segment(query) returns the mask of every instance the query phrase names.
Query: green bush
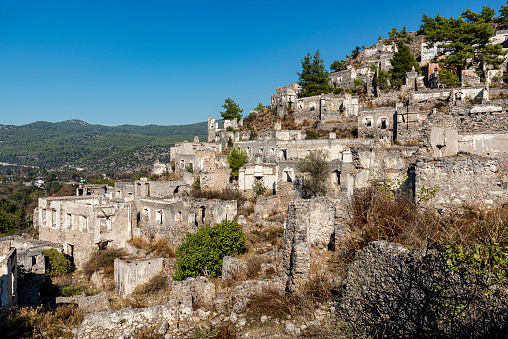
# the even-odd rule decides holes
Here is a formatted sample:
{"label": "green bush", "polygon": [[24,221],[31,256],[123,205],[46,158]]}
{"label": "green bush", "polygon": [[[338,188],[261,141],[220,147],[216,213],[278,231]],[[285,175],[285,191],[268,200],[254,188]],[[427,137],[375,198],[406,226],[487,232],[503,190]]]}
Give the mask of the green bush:
{"label": "green bush", "polygon": [[80,295],[84,290],[84,288],[82,286],[78,285],[69,285],[71,286],[64,287],[62,290],[62,295],[66,297],[72,297],[70,296]]}
{"label": "green bush", "polygon": [[245,236],[240,225],[232,221],[224,221],[213,226],[208,225],[200,229],[194,234],[188,232],[181,244],[176,250],[177,259],[176,264],[176,271],[173,277],[174,280],[183,280],[188,277],[194,277],[202,275],[207,275],[214,277],[221,274],[223,257],[238,254],[244,252],[246,248],[245,243]]}
{"label": "green bush", "polygon": [[263,195],[266,191],[267,189],[264,185],[263,181],[261,180],[256,180],[253,185],[252,188],[257,198],[259,195]]}
{"label": "green bush", "polygon": [[65,255],[55,249],[46,249],[41,251],[45,257],[46,270],[45,271],[46,276],[52,277],[67,273],[71,270],[71,264],[69,260],[65,258]]}

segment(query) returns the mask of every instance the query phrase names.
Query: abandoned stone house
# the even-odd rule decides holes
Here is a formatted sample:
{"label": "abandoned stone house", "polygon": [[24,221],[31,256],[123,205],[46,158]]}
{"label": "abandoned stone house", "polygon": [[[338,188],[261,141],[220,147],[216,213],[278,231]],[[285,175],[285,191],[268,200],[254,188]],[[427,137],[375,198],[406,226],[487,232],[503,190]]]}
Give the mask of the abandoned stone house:
{"label": "abandoned stone house", "polygon": [[45,249],[55,249],[61,252],[63,251],[62,245],[46,241],[34,239],[29,239],[18,236],[9,236],[0,239],[0,245],[3,248],[11,248],[16,250],[16,263],[18,275],[15,280],[17,296],[17,305],[21,307],[28,306],[37,306],[39,303],[39,283],[45,281],[45,261],[44,256],[41,251]]}
{"label": "abandoned stone house", "polygon": [[178,197],[171,197],[175,193],[170,189],[167,198],[160,198],[138,195],[129,195],[111,198],[106,195],[67,197],[56,197],[40,198],[38,205],[34,212],[34,226],[39,229],[39,236],[41,240],[54,242],[62,244],[64,253],[72,259],[76,267],[80,268],[90,257],[91,251],[108,248],[123,248],[128,240],[135,236],[142,236],[149,239],[156,237],[167,239],[172,246],[177,246],[186,232],[195,232],[201,225],[218,223],[224,220],[230,220],[236,217],[237,210],[236,201],[222,201],[199,199],[184,196]]}
{"label": "abandoned stone house", "polygon": [[10,307],[17,306],[18,302],[17,283],[18,274],[17,269],[17,252],[16,248],[10,246],[10,242],[2,242],[0,245],[0,307]]}
{"label": "abandoned stone house", "polygon": [[213,118],[209,115],[208,122],[208,142],[213,142],[217,144],[221,144],[222,147],[226,147],[229,143],[238,141],[243,140],[250,140],[250,131],[239,131],[240,127],[243,126],[243,119],[225,120],[223,128],[219,128],[219,123]]}
{"label": "abandoned stone house", "polygon": [[39,198],[38,206],[34,212],[34,227],[39,228],[39,239],[47,241],[55,242],[63,245],[64,252],[73,260],[75,265],[80,268],[90,257],[91,252],[95,249],[102,249],[109,245],[117,248],[124,247],[126,240],[132,237],[132,230],[136,220],[135,207],[134,202],[126,202],[97,195],[89,197],[57,197]]}
{"label": "abandoned stone house", "polygon": [[211,199],[201,199],[183,196],[164,199],[143,198],[136,201],[136,209],[138,212],[138,221],[133,230],[133,235],[142,237],[146,239],[159,238],[166,239],[174,248],[178,245],[187,232],[196,232],[198,228],[206,225],[219,223],[225,220],[232,220],[236,217],[237,211],[237,202]]}

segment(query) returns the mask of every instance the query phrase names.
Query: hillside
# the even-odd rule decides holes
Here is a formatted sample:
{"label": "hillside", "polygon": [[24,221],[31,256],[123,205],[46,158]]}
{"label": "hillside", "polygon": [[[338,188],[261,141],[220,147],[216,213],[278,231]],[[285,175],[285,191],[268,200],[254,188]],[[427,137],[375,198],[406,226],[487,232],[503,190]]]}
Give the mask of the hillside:
{"label": "hillside", "polygon": [[110,169],[129,171],[134,171],[148,167],[156,160],[169,161],[169,147],[180,141],[191,140],[197,135],[202,140],[206,140],[207,130],[207,121],[188,125],[163,126],[153,125],[142,126],[134,125],[108,126],[89,124],[80,120],[68,120],[56,123],[41,121],[19,126],[9,125],[0,125],[0,162],[13,163],[50,169],[60,168],[67,165],[82,167],[92,171],[102,171]]}

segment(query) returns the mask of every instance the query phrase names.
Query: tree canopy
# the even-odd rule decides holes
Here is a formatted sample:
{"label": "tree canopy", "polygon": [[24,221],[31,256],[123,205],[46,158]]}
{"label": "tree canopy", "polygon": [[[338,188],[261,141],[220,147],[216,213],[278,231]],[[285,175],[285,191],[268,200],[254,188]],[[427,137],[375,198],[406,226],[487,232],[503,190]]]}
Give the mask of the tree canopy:
{"label": "tree canopy", "polygon": [[299,76],[299,83],[302,88],[302,92],[300,93],[300,97],[305,97],[322,94],[323,93],[330,93],[334,89],[329,83],[329,78],[319,51],[318,49],[313,56],[309,53],[308,53],[301,62],[302,66],[302,73],[297,73]]}
{"label": "tree canopy", "polygon": [[227,98],[222,106],[225,110],[224,112],[220,112],[222,117],[227,120],[240,119],[242,116],[241,112],[244,110],[240,108],[238,104],[235,103],[233,99]]}
{"label": "tree canopy", "polygon": [[339,60],[341,61],[337,60],[335,61],[330,65],[330,69],[335,72],[345,70],[346,68],[347,67],[345,63],[346,63],[344,59]]}
{"label": "tree canopy", "polygon": [[[494,36],[494,29],[490,24],[486,22],[490,14],[485,14],[483,20],[481,14],[478,20],[471,10],[462,13],[468,18],[468,22],[461,18],[455,19],[451,17],[448,19],[439,15],[433,18],[423,14],[422,20],[421,31],[425,34],[427,42],[432,46],[437,44],[441,50],[434,60],[441,64],[450,68],[456,68],[459,76],[461,75],[461,70],[465,69],[474,64],[490,64],[497,68],[503,60],[500,56],[504,55],[501,44],[490,44],[490,38]],[[441,56],[446,56],[443,58],[438,58]],[[485,12],[489,12],[483,8]]]}
{"label": "tree canopy", "polygon": [[401,41],[397,43],[398,50],[390,61],[393,67],[389,72],[392,80],[391,83],[392,86],[401,86],[404,82],[406,72],[410,72],[414,66],[416,72],[421,73],[421,70],[419,64],[411,52],[410,48]]}
{"label": "tree canopy", "polygon": [[326,195],[328,191],[328,186],[330,166],[329,162],[327,160],[328,155],[327,151],[321,150],[312,151],[304,158],[297,163],[298,170],[305,174],[306,174],[303,183],[303,190],[306,195],[315,196],[322,195]]}
{"label": "tree canopy", "polygon": [[227,158],[227,160],[230,166],[231,170],[231,174],[232,176],[237,178],[239,173],[238,172],[239,169],[243,166],[248,163],[248,155],[246,151],[242,150],[239,146],[235,146],[231,151]]}

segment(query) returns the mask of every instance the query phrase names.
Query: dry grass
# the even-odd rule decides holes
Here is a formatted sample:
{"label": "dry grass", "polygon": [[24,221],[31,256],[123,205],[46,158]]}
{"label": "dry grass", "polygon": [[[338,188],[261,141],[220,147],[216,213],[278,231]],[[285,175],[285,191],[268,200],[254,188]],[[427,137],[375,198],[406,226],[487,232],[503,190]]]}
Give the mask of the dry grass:
{"label": "dry grass", "polygon": [[198,198],[210,199],[229,200],[237,200],[239,205],[243,205],[246,199],[241,192],[236,190],[230,189],[224,189],[222,190],[192,190],[188,195]]}
{"label": "dry grass", "polygon": [[104,276],[112,276],[114,272],[114,261],[115,259],[126,255],[125,251],[121,249],[106,249],[104,250],[99,250],[92,253],[91,257],[84,266],[83,272],[88,276],[90,276],[101,268],[105,269],[104,270]]}
{"label": "dry grass", "polygon": [[74,305],[60,306],[54,310],[47,310],[41,306],[33,308],[27,307],[17,310],[4,310],[0,315],[0,327],[2,330],[2,338],[17,338],[26,333],[33,337],[40,336],[44,333],[44,338],[73,338],[71,330],[79,325],[82,321],[84,317],[84,312],[80,310]]}
{"label": "dry grass", "polygon": [[149,175],[151,176],[147,179],[150,181],[177,181],[182,180],[182,177],[180,173],[172,172],[166,172],[164,173],[159,175],[155,174]]}
{"label": "dry grass", "polygon": [[152,253],[159,256],[167,258],[174,258],[176,254],[173,248],[166,239],[159,238],[154,241],[147,241],[146,239],[139,237],[135,237],[128,240],[129,244],[147,253],[147,254]]}
{"label": "dry grass", "polygon": [[257,228],[252,230],[247,236],[247,241],[253,244],[265,243],[269,243],[277,248],[282,248],[283,242],[284,230],[284,226],[272,226],[268,227],[258,226]]}
{"label": "dry grass", "polygon": [[132,294],[135,295],[143,295],[156,293],[167,289],[169,285],[168,282],[168,276],[162,273],[150,279],[147,283],[137,286],[134,290]]}
{"label": "dry grass", "polygon": [[293,293],[286,292],[275,289],[265,289],[262,293],[251,296],[247,304],[247,313],[248,317],[258,317],[261,315],[266,315],[274,318],[283,319],[287,319],[287,316],[296,317],[312,317],[314,309],[325,303],[335,301],[334,293],[335,287],[330,280],[323,275],[319,275],[310,279],[308,283],[300,290]]}
{"label": "dry grass", "polygon": [[463,206],[454,210],[450,210],[448,214],[444,215],[435,210],[416,205],[411,201],[403,197],[398,197],[377,187],[373,187],[354,194],[349,207],[350,220],[348,226],[350,233],[339,249],[339,259],[346,265],[351,262],[355,253],[367,245],[370,241],[383,240],[397,242],[409,249],[434,248],[441,250],[447,245],[468,247],[487,244],[494,238],[501,246],[508,245],[508,204],[490,209],[482,209],[477,206]]}

